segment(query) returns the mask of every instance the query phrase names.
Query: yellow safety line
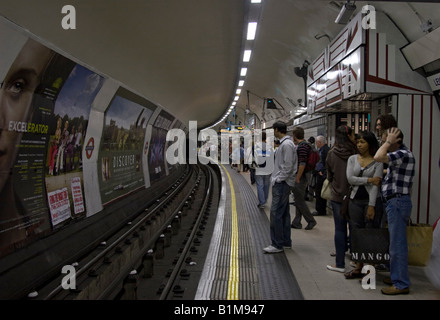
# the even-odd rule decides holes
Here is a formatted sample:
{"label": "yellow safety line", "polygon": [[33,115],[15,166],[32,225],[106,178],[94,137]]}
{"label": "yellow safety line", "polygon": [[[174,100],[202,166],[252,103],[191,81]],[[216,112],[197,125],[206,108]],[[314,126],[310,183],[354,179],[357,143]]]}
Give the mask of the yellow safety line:
{"label": "yellow safety line", "polygon": [[238,235],[238,223],[237,214],[235,193],[234,188],[231,177],[228,172],[224,166],[220,164],[222,166],[228,177],[231,190],[231,198],[232,220],[231,248],[230,257],[228,287],[227,300],[238,300],[239,298],[238,294],[239,280],[239,274]]}

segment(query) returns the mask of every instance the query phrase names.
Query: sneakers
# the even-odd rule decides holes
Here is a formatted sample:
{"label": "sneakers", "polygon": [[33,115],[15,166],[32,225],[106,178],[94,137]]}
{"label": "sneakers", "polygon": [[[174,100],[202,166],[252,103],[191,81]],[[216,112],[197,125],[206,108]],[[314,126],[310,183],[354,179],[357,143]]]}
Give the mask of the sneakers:
{"label": "sneakers", "polygon": [[383,294],[388,295],[394,295],[405,294],[409,294],[409,288],[399,289],[393,285],[391,286],[386,288],[382,288],[381,291]]}
{"label": "sneakers", "polygon": [[339,268],[335,266],[329,265],[327,265],[327,269],[329,270],[338,272],[343,273],[345,272],[345,268]]}
{"label": "sneakers", "polygon": [[256,206],[260,209],[264,209],[265,208],[265,204],[259,204]]}
{"label": "sneakers", "polygon": [[278,253],[283,252],[283,249],[279,249],[271,245],[267,247],[262,250],[266,253]]}

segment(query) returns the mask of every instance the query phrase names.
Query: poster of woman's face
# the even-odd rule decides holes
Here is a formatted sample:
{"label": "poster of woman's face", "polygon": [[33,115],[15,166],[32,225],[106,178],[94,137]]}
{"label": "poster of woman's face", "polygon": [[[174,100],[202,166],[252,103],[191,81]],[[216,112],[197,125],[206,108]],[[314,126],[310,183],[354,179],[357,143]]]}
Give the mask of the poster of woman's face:
{"label": "poster of woman's face", "polygon": [[[44,72],[54,54],[52,50],[29,38],[14,60],[1,84],[0,95],[0,246],[2,250],[10,245],[23,240],[37,228],[45,224],[49,226],[47,216],[43,217],[45,209],[37,213],[34,218],[26,217],[26,211],[21,201],[17,199],[14,184],[15,178],[13,172],[22,172],[21,179],[27,179],[26,168],[33,166],[28,159],[17,159],[22,142],[22,138],[25,133],[34,130],[41,136],[45,134],[46,126],[30,122],[34,111],[33,103],[35,91],[39,85]],[[35,196],[45,202],[41,194]],[[1,51],[8,49],[0,47]]]}

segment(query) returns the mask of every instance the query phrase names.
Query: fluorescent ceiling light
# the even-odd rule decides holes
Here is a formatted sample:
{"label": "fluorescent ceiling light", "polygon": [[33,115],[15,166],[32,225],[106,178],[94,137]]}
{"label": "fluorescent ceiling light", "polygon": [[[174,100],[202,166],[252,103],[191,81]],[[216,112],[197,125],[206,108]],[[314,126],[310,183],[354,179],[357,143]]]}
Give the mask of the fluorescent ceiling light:
{"label": "fluorescent ceiling light", "polygon": [[245,50],[244,53],[243,62],[249,62],[250,60],[251,55],[252,51],[250,50]]}
{"label": "fluorescent ceiling light", "polygon": [[261,0],[251,0],[251,3],[261,3]]}
{"label": "fluorescent ceiling light", "polygon": [[239,96],[236,96],[234,99],[234,101],[237,101],[239,98]]}
{"label": "fluorescent ceiling light", "polygon": [[236,92],[236,94],[239,94],[237,95],[241,94],[241,89],[237,89]]}
{"label": "fluorescent ceiling light", "polygon": [[239,87],[242,87],[244,84],[244,80],[240,80],[238,84]]}
{"label": "fluorescent ceiling light", "polygon": [[248,25],[247,41],[248,40],[254,40],[255,38],[257,26],[257,22],[250,22]]}
{"label": "fluorescent ceiling light", "polygon": [[242,68],[241,71],[240,75],[242,76],[246,76],[247,72],[247,68]]}

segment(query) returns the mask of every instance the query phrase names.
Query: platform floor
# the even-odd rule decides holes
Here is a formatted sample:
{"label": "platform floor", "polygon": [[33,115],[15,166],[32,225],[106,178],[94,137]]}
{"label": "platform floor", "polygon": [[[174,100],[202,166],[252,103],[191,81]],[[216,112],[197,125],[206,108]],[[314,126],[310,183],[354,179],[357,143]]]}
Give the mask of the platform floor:
{"label": "platform floor", "polygon": [[270,244],[269,221],[264,212],[255,205],[257,199],[252,189],[245,179],[228,165],[220,165],[222,173],[222,184],[219,207],[215,225],[207,256],[195,299],[200,300],[302,300],[303,296],[290,267],[287,257],[283,254],[272,255],[264,253],[262,249]]}
{"label": "platform floor", "polygon": [[[287,249],[276,255],[285,255],[305,300],[355,300],[359,299],[366,300],[440,300],[440,291],[434,287],[426,276],[423,267],[409,266],[411,284],[409,295],[387,296],[382,294],[380,289],[387,286],[382,282],[383,278],[389,276],[389,272],[376,272],[376,289],[363,289],[358,279],[349,280],[345,279],[343,274],[325,269],[328,264],[334,264],[335,260],[330,254],[334,249],[334,225],[331,208],[328,208],[326,216],[316,216],[317,225],[312,230],[298,229],[291,229],[292,243],[292,249]],[[232,170],[226,165],[233,179],[237,181],[246,181],[248,186],[253,190],[256,199],[257,194],[256,185],[251,185],[249,172],[237,172]],[[351,271],[349,255],[346,255],[346,269]],[[267,205],[264,211],[269,220],[270,205]],[[308,201],[309,206],[312,212],[314,211],[314,201]],[[290,208],[292,220],[295,213],[295,208],[292,204]],[[255,251],[262,251],[262,246]],[[267,224],[267,233],[269,236],[269,228]],[[267,204],[271,203],[271,195]],[[306,225],[304,220],[302,225]],[[257,204],[255,201],[255,209]]]}

